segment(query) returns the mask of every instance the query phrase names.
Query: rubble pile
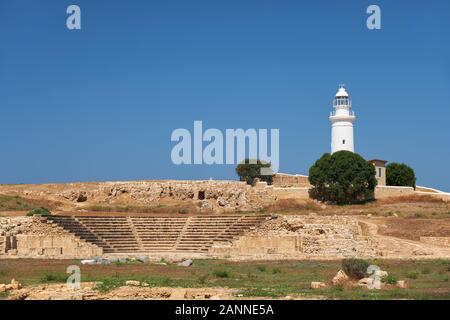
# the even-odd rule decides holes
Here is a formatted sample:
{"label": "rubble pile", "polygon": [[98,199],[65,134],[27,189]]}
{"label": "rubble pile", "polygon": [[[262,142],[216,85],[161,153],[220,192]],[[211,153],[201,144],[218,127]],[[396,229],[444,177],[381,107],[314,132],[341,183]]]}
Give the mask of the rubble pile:
{"label": "rubble pile", "polygon": [[141,181],[119,182],[85,183],[76,183],[56,185],[46,185],[45,192],[30,185],[20,191],[23,195],[29,197],[45,197],[54,201],[69,202],[73,205],[88,203],[109,204],[153,205],[163,200],[190,201],[196,203],[200,209],[230,211],[237,210],[251,210],[258,209],[271,204],[276,199],[269,188],[253,188],[243,182],[233,181],[216,181],[212,180],[202,181],[184,181],[167,180],[163,181]]}
{"label": "rubble pile", "polygon": [[54,236],[65,234],[64,230],[55,227],[51,225],[41,221],[40,217],[35,216],[33,217],[0,217],[0,236],[14,236],[23,234],[32,235],[42,235],[49,236],[56,235]]}

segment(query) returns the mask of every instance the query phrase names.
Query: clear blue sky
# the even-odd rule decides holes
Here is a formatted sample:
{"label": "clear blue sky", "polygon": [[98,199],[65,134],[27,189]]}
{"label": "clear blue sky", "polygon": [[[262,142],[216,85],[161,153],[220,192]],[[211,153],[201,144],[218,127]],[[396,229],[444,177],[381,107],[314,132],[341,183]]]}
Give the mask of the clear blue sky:
{"label": "clear blue sky", "polygon": [[[330,125],[328,120],[332,99],[340,82],[346,83],[357,117],[355,131],[356,151],[365,157],[408,163],[416,170],[419,185],[431,186],[450,191],[450,4],[449,0],[409,1],[356,0],[352,1],[179,0],[175,1],[26,0],[0,0],[0,94],[1,126],[0,183],[31,183],[98,180],[235,178],[234,166],[175,166],[170,160],[170,133],[177,128],[192,128],[194,120],[202,120],[206,128],[280,128],[280,171],[306,174],[312,163],[330,148]],[[82,9],[82,31],[69,31],[66,27],[66,7],[77,3]],[[377,3],[382,9],[382,31],[371,31],[366,28],[366,7]]]}

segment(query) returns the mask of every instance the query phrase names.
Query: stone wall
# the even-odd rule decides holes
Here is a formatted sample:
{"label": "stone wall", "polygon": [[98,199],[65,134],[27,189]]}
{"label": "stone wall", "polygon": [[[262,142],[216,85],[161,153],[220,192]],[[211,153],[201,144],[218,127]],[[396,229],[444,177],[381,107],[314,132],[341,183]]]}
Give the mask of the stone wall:
{"label": "stone wall", "polygon": [[308,176],[300,175],[293,175],[281,173],[276,173],[273,179],[273,185],[274,187],[285,188],[295,187],[300,188],[306,188],[310,187]]}
{"label": "stone wall", "polygon": [[96,246],[82,241],[71,235],[50,236],[38,235],[17,235],[16,238],[17,242],[16,253],[17,257],[39,258],[74,259],[85,259],[103,255],[102,248]]}
{"label": "stone wall", "polygon": [[393,197],[398,197],[405,196],[414,195],[414,189],[411,187],[407,187],[387,186],[377,186],[375,189],[375,198],[378,199],[383,199]]}
{"label": "stone wall", "polygon": [[[428,196],[440,199],[449,203],[450,199],[450,193],[438,192],[423,191],[416,191],[411,187],[386,186],[377,186],[375,189],[375,199],[383,199],[393,197],[398,197],[415,195]],[[425,188],[421,187],[421,190]],[[432,190],[434,189],[429,189]]]}
{"label": "stone wall", "polygon": [[257,236],[247,235],[241,237],[231,245],[217,243],[210,249],[209,254],[213,256],[231,257],[244,256],[250,255],[263,258],[268,255],[294,255],[301,252],[301,240],[299,236]]}
{"label": "stone wall", "polygon": [[48,258],[71,259],[77,258],[82,259],[95,257],[104,254],[102,248],[84,241],[63,229],[44,222],[38,217],[18,217],[4,218],[0,217],[0,257],[14,258]]}
{"label": "stone wall", "polygon": [[309,188],[273,188],[273,192],[277,199],[279,200],[286,199],[305,200],[309,199]]}
{"label": "stone wall", "polygon": [[298,259],[305,258],[324,258],[331,259],[347,257],[372,257],[376,255],[376,246],[369,238],[362,235],[362,231],[357,220],[353,217],[333,216],[312,216],[282,216],[265,222],[254,230],[244,235],[231,243],[215,243],[208,253],[212,256],[250,259],[273,259],[294,258]]}
{"label": "stone wall", "polygon": [[5,254],[6,252],[6,237],[4,236],[0,236],[0,255]]}

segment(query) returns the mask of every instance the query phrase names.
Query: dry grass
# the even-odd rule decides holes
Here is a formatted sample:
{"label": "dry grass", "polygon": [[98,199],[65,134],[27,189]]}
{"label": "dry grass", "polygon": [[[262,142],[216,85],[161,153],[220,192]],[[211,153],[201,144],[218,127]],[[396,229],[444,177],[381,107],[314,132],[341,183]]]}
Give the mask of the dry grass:
{"label": "dry grass", "polygon": [[60,207],[61,203],[54,201],[43,199],[36,199],[26,198],[21,196],[15,195],[6,195],[0,194],[0,211],[27,211],[38,207],[42,207],[50,209],[54,209]]}
{"label": "dry grass", "polygon": [[406,196],[393,197],[385,199],[378,200],[377,202],[380,204],[387,204],[408,203],[444,203],[446,202],[441,199],[433,196],[427,195],[404,195]]}
{"label": "dry grass", "polygon": [[283,213],[308,214],[307,213],[321,211],[321,206],[315,202],[308,200],[283,199],[282,199],[278,200],[272,205],[264,208],[264,210],[268,212]]}

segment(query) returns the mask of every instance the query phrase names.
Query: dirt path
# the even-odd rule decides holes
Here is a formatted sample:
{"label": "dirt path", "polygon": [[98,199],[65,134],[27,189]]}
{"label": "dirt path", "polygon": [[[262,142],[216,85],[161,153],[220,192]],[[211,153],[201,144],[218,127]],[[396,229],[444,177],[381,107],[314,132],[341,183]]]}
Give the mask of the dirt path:
{"label": "dirt path", "polygon": [[423,242],[384,235],[379,233],[379,224],[368,219],[359,219],[359,221],[362,225],[363,235],[370,237],[376,246],[378,253],[384,257],[391,258],[450,258],[450,248],[442,247],[424,243]]}

